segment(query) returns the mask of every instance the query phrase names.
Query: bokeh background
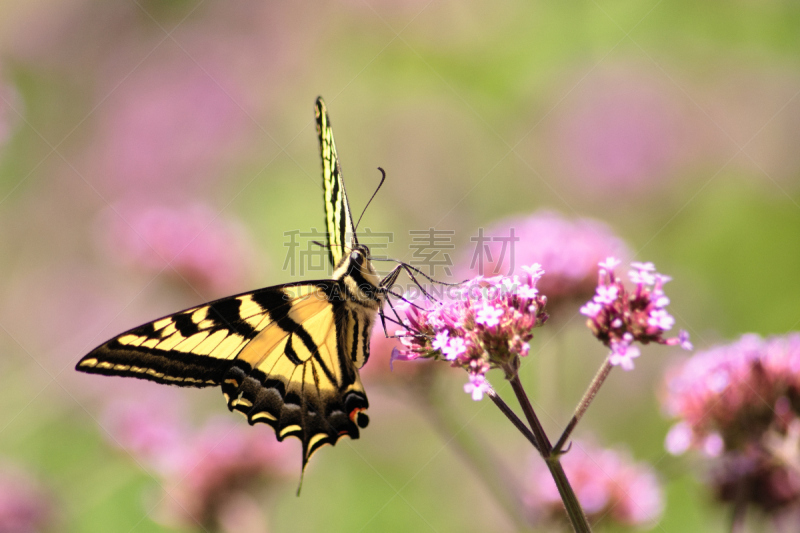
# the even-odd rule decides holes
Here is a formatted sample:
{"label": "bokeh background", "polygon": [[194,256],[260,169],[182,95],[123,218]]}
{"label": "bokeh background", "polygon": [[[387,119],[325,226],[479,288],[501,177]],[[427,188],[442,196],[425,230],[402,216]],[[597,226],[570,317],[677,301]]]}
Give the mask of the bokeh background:
{"label": "bokeh background", "polygon": [[[169,450],[201,441],[212,451],[240,429],[271,444],[273,431],[228,413],[217,390],[179,390],[137,381],[77,374],[72,367],[91,348],[128,327],[212,298],[296,279],[286,267],[287,231],[322,228],[320,168],[312,105],[317,94],[327,100],[353,211],[360,213],[385,168],[388,178],[361,226],[395,235],[389,254],[411,260],[411,230],[452,230],[452,263],[470,258],[478,230],[513,215],[527,217],[543,209],[601,221],[626,242],[633,260],[651,261],[670,276],[671,311],[699,349],[751,332],[770,334],[796,330],[800,321],[800,149],[800,5],[772,0],[529,2],[484,3],[449,0],[359,0],[303,3],[199,0],[3,0],[0,7],[0,460],[5,478],[1,504],[37,518],[42,531],[102,532],[199,531],[201,526],[176,519],[175,504],[188,473],[145,460],[153,447]],[[269,451],[282,459],[265,470],[268,480],[225,519],[239,531],[516,531],[526,527],[513,498],[533,459],[525,442],[488,401],[474,402],[461,390],[466,375],[438,370],[415,369],[389,372],[386,344],[379,345],[363,376],[371,400],[371,424],[358,441],[344,440],[314,456],[297,499],[300,446],[293,439]],[[667,455],[662,444],[669,424],[658,401],[665,369],[683,355],[672,347],[646,347],[634,373],[614,371],[577,433],[654,465],[663,484],[665,512],[653,531],[725,531],[730,511],[716,507],[703,484],[703,463]],[[561,428],[606,351],[592,339],[574,305],[562,305],[535,338],[521,373],[548,430]],[[506,494],[487,481],[486,468],[505,480]],[[511,396],[499,374],[492,378],[501,395]]]}

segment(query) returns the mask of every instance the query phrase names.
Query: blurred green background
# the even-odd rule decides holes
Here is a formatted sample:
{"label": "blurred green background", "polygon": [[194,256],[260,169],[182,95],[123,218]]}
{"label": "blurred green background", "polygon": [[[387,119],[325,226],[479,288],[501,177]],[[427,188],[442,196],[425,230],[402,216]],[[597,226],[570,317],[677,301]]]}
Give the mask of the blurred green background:
{"label": "blurred green background", "polygon": [[[128,327],[212,298],[294,279],[284,268],[287,231],[321,228],[320,164],[313,118],[313,98],[322,94],[328,103],[353,212],[359,213],[378,183],[380,165],[389,176],[361,226],[395,234],[389,254],[409,260],[409,230],[453,229],[453,261],[471,253],[470,235],[502,218],[545,208],[604,221],[625,239],[637,260],[651,261],[670,276],[671,311],[699,349],[750,331],[768,335],[798,329],[800,238],[800,4],[772,0],[531,2],[490,3],[434,0],[289,3],[204,0],[3,0],[0,12],[0,460],[26,470],[50,490],[59,532],[170,531],[154,514],[160,478],[109,444],[98,424],[115,395],[155,395],[159,385],[76,374],[73,365],[91,348]],[[452,420],[440,428],[383,356],[363,378],[371,400],[371,424],[358,441],[344,440],[314,456],[298,499],[292,474],[264,500],[271,531],[517,531],[518,525],[454,444],[466,435],[493,451],[507,470],[521,476],[531,459],[526,443],[488,401],[474,402],[461,390],[466,375],[444,373],[435,386],[437,401]],[[634,373],[614,372],[578,431],[602,444],[626,447],[635,459],[653,464],[664,482],[667,509],[655,531],[725,531],[728,518],[704,490],[692,459],[667,457],[662,447],[668,425],[657,402],[664,372],[679,350],[646,347]],[[538,334],[521,372],[550,432],[562,426],[606,352],[583,327],[576,309],[566,309]],[[222,278],[175,276],[171,269],[120,255],[119,222],[129,222],[141,206],[199,206],[205,217],[190,238],[216,240],[204,253],[225,255]],[[229,416],[217,390],[176,390],[196,425],[215,415]],[[511,397],[499,374],[493,378],[501,394]]]}

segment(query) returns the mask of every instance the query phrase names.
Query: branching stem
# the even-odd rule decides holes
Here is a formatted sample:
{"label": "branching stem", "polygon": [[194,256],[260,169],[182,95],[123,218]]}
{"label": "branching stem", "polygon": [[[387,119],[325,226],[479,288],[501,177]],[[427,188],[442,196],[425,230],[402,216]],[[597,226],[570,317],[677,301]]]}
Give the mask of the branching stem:
{"label": "branching stem", "polygon": [[553,449],[554,454],[559,455],[563,452],[563,448],[576,426],[583,416],[613,367],[607,358],[596,374],[593,379],[576,408],[572,418]]}
{"label": "branching stem", "polygon": [[573,528],[576,533],[591,533],[591,528],[565,473],[560,462],[560,455],[552,453],[553,448],[541,424],[519,379],[518,375],[515,371],[509,380],[532,431],[535,440],[538,444],[538,449],[548,468],[555,482]]}

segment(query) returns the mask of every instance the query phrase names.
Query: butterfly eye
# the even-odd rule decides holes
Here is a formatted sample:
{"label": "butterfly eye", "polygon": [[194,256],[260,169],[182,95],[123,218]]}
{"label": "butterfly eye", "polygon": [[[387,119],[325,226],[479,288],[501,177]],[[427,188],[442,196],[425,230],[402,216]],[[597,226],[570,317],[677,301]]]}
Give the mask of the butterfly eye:
{"label": "butterfly eye", "polygon": [[363,266],[364,260],[364,256],[361,252],[356,250],[351,253],[351,261],[355,262],[358,266]]}

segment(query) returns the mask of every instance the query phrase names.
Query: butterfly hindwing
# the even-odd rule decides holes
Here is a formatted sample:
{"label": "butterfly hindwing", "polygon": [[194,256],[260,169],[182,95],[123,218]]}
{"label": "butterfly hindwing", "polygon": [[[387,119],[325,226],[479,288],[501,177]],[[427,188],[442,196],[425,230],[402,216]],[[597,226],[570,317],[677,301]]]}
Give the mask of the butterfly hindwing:
{"label": "butterfly hindwing", "polygon": [[322,163],[325,213],[331,265],[336,268],[342,257],[352,249],[355,238],[352,216],[350,211],[330,122],[325,104],[321,97],[317,97],[315,111]]}
{"label": "butterfly hindwing", "polygon": [[270,303],[272,322],[238,354],[235,364],[224,380],[223,389],[230,407],[243,413],[251,424],[262,422],[271,424],[280,440],[293,435],[303,442],[303,466],[314,451],[325,444],[334,444],[343,434],[358,439],[359,427],[367,419],[359,414],[369,406],[346,340],[351,323],[344,301],[341,297],[338,282],[332,281],[284,285],[281,290],[291,305],[279,307],[277,300]]}
{"label": "butterfly hindwing", "polygon": [[343,435],[359,438],[358,425],[367,419],[359,416],[368,404],[352,355],[363,358],[346,338],[356,326],[339,295],[337,280],[296,283],[267,288],[223,299],[188,309],[135,328],[112,339],[85,356],[75,368],[85,372],[136,377],[169,384],[200,387],[220,385],[230,408],[242,412],[251,424],[265,422],[273,427],[279,440],[293,435],[303,442],[303,467],[314,451],[324,444],[334,444]]}

